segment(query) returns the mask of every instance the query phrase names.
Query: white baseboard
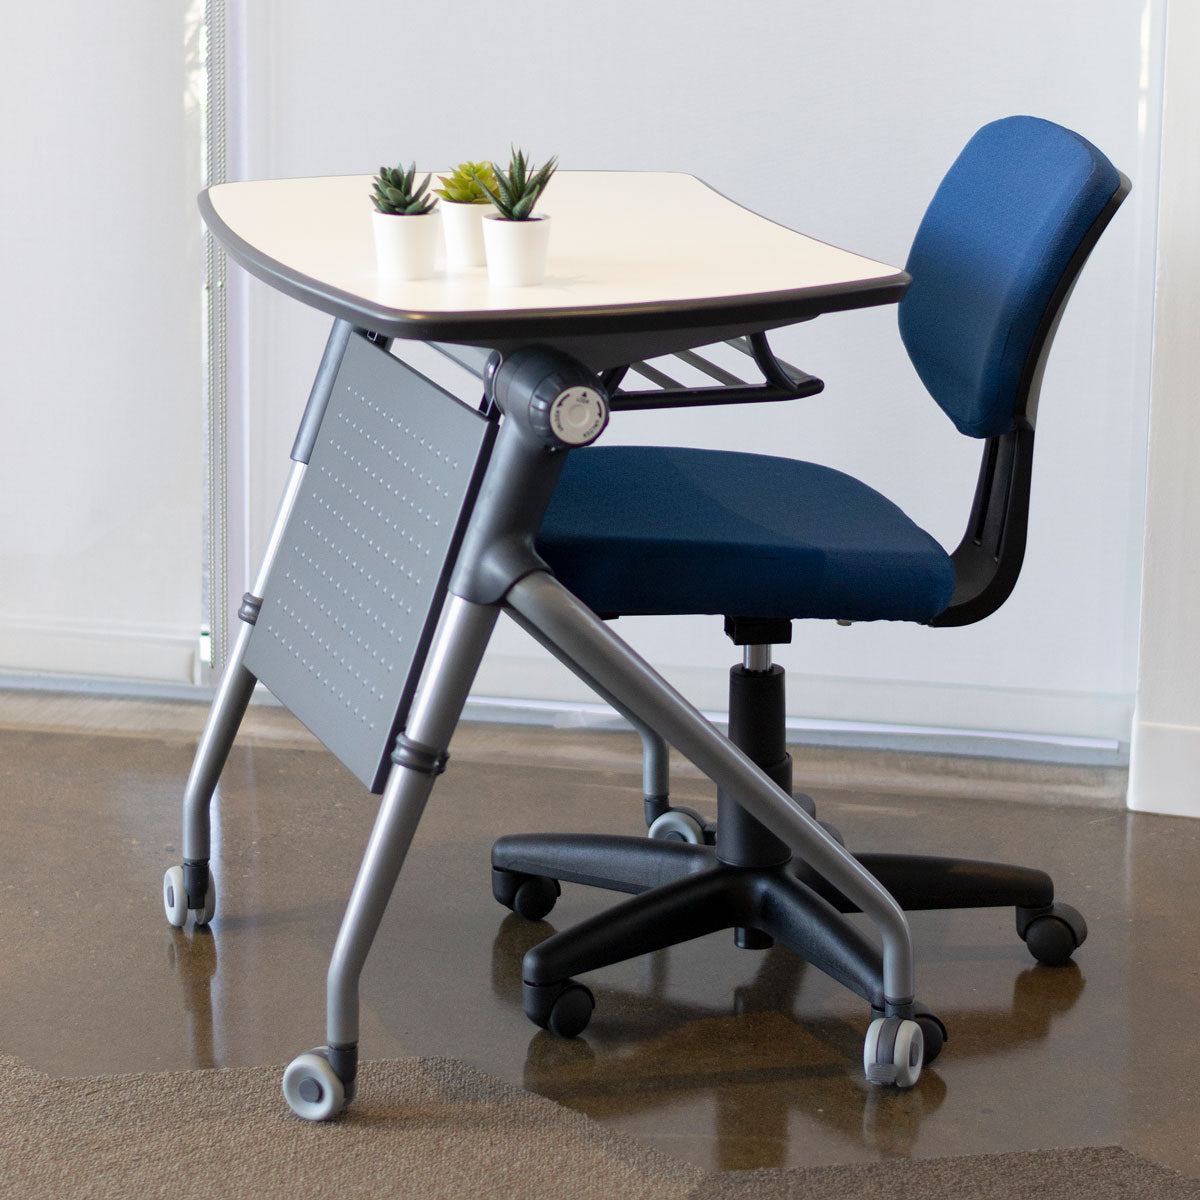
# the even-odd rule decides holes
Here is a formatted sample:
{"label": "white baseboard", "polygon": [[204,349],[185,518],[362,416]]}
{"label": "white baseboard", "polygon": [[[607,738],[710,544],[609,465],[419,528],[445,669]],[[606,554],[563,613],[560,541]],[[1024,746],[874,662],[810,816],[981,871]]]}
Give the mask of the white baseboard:
{"label": "white baseboard", "polygon": [[1133,728],[1130,756],[1128,806],[1132,810],[1170,815],[1200,817],[1200,727],[1136,721]]}
{"label": "white baseboard", "polygon": [[[795,676],[789,691],[788,737],[791,743],[1102,766],[1123,766],[1128,760],[1129,698],[929,684],[922,682]],[[197,669],[197,644],[185,636],[116,630],[24,630],[21,639],[0,626],[0,687],[208,701],[217,681]],[[571,674],[550,659],[487,654],[464,713],[466,719],[602,729],[624,727],[624,722]],[[727,716],[728,670],[696,667],[669,671],[670,681],[708,717],[721,725]],[[1198,743],[1181,758],[1200,764],[1200,730],[1187,731]],[[1184,806],[1164,809],[1147,802],[1146,811],[1200,811]],[[275,703],[260,686],[256,701]],[[1165,791],[1148,786],[1148,796]]]}
{"label": "white baseboard", "polygon": [[195,631],[156,630],[137,627],[102,626],[64,621],[7,624],[0,618],[0,669],[13,672],[59,674],[120,680],[138,680],[187,685],[197,680],[198,639]]}

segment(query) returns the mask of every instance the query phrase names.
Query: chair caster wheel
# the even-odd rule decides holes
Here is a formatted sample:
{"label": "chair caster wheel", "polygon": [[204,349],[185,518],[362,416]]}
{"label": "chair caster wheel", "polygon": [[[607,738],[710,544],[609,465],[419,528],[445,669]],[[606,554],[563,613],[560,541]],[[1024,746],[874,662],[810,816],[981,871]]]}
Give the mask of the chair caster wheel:
{"label": "chair caster wheel", "polygon": [[817,818],[816,803],[812,797],[804,793],[794,792],[792,796],[793,801],[810,817],[817,821],[820,826],[836,841],[844,847],[846,845],[844,837],[833,823]]}
{"label": "chair caster wheel", "polygon": [[806,793],[792,792],[792,798],[799,807],[809,816],[816,819],[816,805],[815,800]]}
{"label": "chair caster wheel", "polygon": [[921,1025],[916,1020],[897,1017],[874,1018],[869,1027],[864,1044],[864,1067],[869,1083],[910,1089],[919,1079],[924,1061],[924,1037]]}
{"label": "chair caster wheel", "polygon": [[817,822],[840,846],[846,847],[845,839],[838,828],[828,821],[820,820]]}
{"label": "chair caster wheel", "polygon": [[341,1114],[346,1106],[345,1088],[326,1056],[328,1052],[324,1046],[300,1055],[289,1064],[284,1073],[282,1083],[283,1094],[292,1111],[301,1118],[312,1121],[326,1121]]}
{"label": "chair caster wheel", "polygon": [[541,985],[523,983],[523,1006],[526,1016],[537,1025],[563,1038],[571,1038],[580,1034],[587,1026],[595,1006],[594,995],[583,985],[569,980],[561,984]]}
{"label": "chair caster wheel", "polygon": [[[176,928],[182,928],[186,922],[189,910],[189,897],[184,881],[184,872],[182,866],[173,866],[166,871],[163,882],[163,900],[165,913],[169,924]],[[208,925],[215,915],[216,899],[216,891],[211,872],[209,872],[207,886],[202,906],[194,910],[196,927]]]}
{"label": "chair caster wheel", "polygon": [[515,912],[526,920],[535,921],[543,919],[553,908],[561,892],[561,887],[558,881],[549,877],[527,876],[520,884],[516,891],[512,907]]}
{"label": "chair caster wheel", "polygon": [[1057,902],[1044,908],[1036,909],[1017,908],[1017,931],[1036,960],[1044,965],[1061,966],[1070,961],[1075,950],[1087,939],[1087,927],[1083,916],[1070,905]]}
{"label": "chair caster wheel", "polygon": [[922,1032],[924,1045],[923,1062],[926,1065],[934,1061],[940,1054],[948,1037],[946,1028],[940,1019],[932,1013],[918,1011],[914,1017]]}
{"label": "chair caster wheel", "polygon": [[543,919],[553,908],[561,892],[559,881],[548,877],[529,875],[493,867],[492,876],[494,899],[527,920],[534,921]]}
{"label": "chair caster wheel", "polygon": [[682,842],[698,845],[713,844],[716,836],[709,836],[709,830],[702,817],[693,810],[685,808],[670,808],[654,820],[648,828],[647,837],[657,840]]}

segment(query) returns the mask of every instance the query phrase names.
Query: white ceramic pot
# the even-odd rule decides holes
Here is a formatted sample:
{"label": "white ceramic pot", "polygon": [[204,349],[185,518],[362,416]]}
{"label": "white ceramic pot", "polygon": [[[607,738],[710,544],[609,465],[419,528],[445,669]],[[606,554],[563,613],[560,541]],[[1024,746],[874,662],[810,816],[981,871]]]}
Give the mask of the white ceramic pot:
{"label": "white ceramic pot", "polygon": [[421,215],[402,215],[373,212],[372,216],[378,269],[381,277],[396,280],[421,280],[433,275],[437,250],[440,242],[440,218],[435,210]]}
{"label": "white ceramic pot", "polygon": [[521,221],[514,221],[495,216],[485,216],[483,220],[483,232],[486,251],[489,280],[493,285],[511,287],[539,284],[544,278],[551,221],[550,216],[537,216]]}
{"label": "white ceramic pot", "polygon": [[450,202],[443,199],[439,205],[448,268],[485,266],[485,250],[482,227],[485,215],[492,210],[491,204],[486,201],[479,203]]}

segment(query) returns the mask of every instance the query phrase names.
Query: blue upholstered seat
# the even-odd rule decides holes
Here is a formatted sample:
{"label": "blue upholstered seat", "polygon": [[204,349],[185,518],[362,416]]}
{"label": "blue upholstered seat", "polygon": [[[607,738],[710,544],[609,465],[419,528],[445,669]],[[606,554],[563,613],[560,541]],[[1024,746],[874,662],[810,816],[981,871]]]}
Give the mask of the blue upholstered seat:
{"label": "blue upholstered seat", "polygon": [[[572,453],[539,537],[539,549],[557,575],[595,611],[610,615],[711,613],[737,617],[931,621],[951,605],[958,561],[871,487],[825,466],[758,455],[655,447],[600,447]],[[915,368],[934,399],[964,435],[993,439],[1017,434],[1037,355],[1048,344],[1045,320],[1059,310],[1058,290],[1090,228],[1118,193],[1123,179],[1104,155],[1080,135],[1039,118],[1016,116],[993,122],[975,133],[944,178],[919,228],[906,266],[914,281],[899,307],[900,333]]]}
{"label": "blue upholstered seat", "polygon": [[696,449],[651,447],[597,447],[571,454],[536,545],[561,580],[594,610],[608,615],[704,613],[756,617],[929,620],[948,605],[955,581],[950,555],[887,499],[849,475],[816,464],[760,455]]}

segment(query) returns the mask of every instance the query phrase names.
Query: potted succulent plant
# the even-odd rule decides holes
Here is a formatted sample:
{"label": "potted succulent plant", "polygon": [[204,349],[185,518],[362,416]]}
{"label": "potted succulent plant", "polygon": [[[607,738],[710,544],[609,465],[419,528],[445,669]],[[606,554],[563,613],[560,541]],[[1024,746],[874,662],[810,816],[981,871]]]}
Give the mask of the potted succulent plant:
{"label": "potted succulent plant", "polygon": [[494,167],[495,187],[489,187],[476,175],[497,212],[484,219],[483,227],[490,281],[501,286],[521,286],[539,283],[544,276],[551,219],[545,215],[534,215],[534,209],[556,169],[558,159],[553,155],[541,168],[535,168],[521,149],[513,149],[507,172]]}
{"label": "potted succulent plant", "polygon": [[371,199],[375,210],[372,214],[378,268],[381,276],[394,279],[415,280],[427,278],[433,274],[439,233],[438,217],[434,209],[437,200],[428,191],[431,176],[427,174],[421,183],[416,182],[416,163],[406,167],[382,168],[374,178]]}
{"label": "potted succulent plant", "polygon": [[481,267],[486,262],[481,219],[489,209],[490,194],[497,184],[491,162],[467,162],[459,163],[449,175],[439,176],[440,187],[433,190],[441,199],[440,210],[448,265],[455,267]]}

